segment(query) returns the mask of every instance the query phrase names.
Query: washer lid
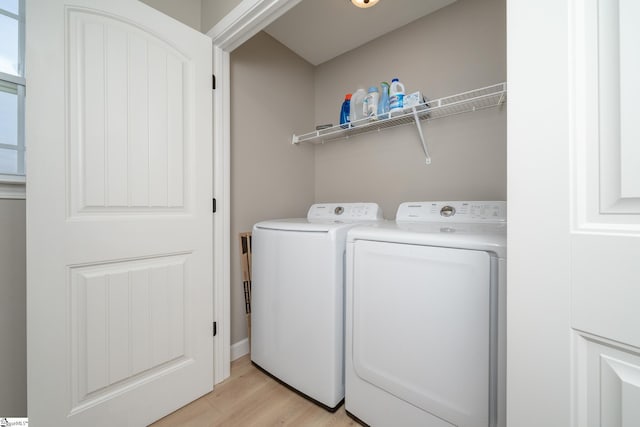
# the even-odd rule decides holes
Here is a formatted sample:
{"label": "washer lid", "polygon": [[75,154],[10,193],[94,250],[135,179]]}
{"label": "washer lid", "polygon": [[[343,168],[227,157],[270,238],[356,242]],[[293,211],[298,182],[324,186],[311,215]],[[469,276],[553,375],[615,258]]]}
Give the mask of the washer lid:
{"label": "washer lid", "polygon": [[382,220],[382,211],[378,204],[374,203],[322,203],[312,205],[308,211],[307,218],[299,218],[281,219],[265,221],[255,224],[256,228],[265,229],[291,231],[320,232],[328,232],[332,230],[347,229],[352,227],[360,223],[364,223]]}
{"label": "washer lid", "polygon": [[289,219],[283,219],[264,221],[258,223],[254,225],[254,228],[261,229],[286,231],[309,232],[327,233],[335,230],[348,229],[360,224],[360,222],[345,222],[337,220],[309,220],[305,218],[293,218]]}

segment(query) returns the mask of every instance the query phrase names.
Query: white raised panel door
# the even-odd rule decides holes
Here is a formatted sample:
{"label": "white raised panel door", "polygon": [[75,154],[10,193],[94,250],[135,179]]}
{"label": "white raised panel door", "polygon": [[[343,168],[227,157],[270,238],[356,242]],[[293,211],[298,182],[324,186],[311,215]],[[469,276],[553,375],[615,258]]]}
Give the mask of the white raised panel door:
{"label": "white raised panel door", "polygon": [[27,79],[30,85],[27,104],[28,186],[27,227],[28,303],[28,416],[33,426],[145,426],[213,389],[212,281],[211,39],[135,0],[28,0],[27,5]]}
{"label": "white raised panel door", "polygon": [[[640,26],[640,3],[635,0],[546,0],[526,2],[508,0],[509,138],[509,187],[508,366],[508,425],[519,426],[627,427],[640,425],[640,280],[640,139],[640,108],[637,100],[640,95]],[[550,101],[540,109],[540,95]]]}
{"label": "white raised panel door", "polygon": [[575,351],[573,358],[576,378],[572,397],[580,424],[590,426],[640,426],[640,312],[637,304],[640,299],[640,195],[640,120],[640,109],[637,100],[640,95],[640,53],[637,44],[640,39],[640,3],[635,0],[581,0],[570,10],[575,23],[573,34],[576,51],[574,74],[573,127],[575,131],[571,141],[573,175],[571,189],[572,214],[570,226],[571,238],[571,306]]}

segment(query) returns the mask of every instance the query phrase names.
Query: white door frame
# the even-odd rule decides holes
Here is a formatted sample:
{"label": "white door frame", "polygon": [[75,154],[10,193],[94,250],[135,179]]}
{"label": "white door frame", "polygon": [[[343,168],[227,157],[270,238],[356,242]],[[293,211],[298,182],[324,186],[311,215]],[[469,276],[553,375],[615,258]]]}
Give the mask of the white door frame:
{"label": "white door frame", "polygon": [[214,351],[214,384],[219,383],[230,376],[230,316],[231,312],[230,295],[230,250],[231,246],[230,225],[230,53],[302,0],[243,0],[238,6],[206,33],[213,40],[213,71],[216,78],[216,89],[213,96],[213,145],[214,193],[220,207],[214,218],[214,315],[219,325],[218,338]]}

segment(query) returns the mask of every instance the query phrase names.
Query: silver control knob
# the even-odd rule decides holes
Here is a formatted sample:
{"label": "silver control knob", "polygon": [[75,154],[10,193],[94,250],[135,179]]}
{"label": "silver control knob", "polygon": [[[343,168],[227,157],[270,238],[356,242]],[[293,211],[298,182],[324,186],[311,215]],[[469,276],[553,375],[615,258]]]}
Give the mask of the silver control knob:
{"label": "silver control knob", "polygon": [[337,215],[339,215],[343,214],[344,210],[345,209],[341,206],[339,206],[334,209],[334,213]]}
{"label": "silver control knob", "polygon": [[454,215],[455,215],[456,211],[454,207],[452,206],[447,205],[447,206],[442,207],[440,211],[440,215],[444,217],[450,217]]}

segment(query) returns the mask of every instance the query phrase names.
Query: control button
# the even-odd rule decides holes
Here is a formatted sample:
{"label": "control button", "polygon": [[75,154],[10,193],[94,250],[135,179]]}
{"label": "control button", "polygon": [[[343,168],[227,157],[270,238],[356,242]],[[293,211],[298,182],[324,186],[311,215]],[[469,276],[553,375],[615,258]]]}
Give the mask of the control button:
{"label": "control button", "polygon": [[454,215],[455,215],[456,211],[454,207],[452,206],[447,206],[449,205],[442,207],[440,211],[440,215],[444,217],[450,217]]}
{"label": "control button", "polygon": [[339,206],[334,209],[334,213],[337,215],[339,215],[343,214],[344,210],[345,209],[341,206]]}

